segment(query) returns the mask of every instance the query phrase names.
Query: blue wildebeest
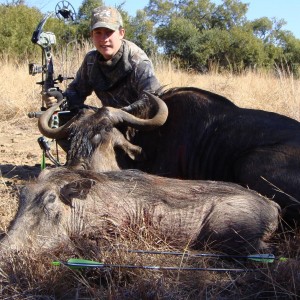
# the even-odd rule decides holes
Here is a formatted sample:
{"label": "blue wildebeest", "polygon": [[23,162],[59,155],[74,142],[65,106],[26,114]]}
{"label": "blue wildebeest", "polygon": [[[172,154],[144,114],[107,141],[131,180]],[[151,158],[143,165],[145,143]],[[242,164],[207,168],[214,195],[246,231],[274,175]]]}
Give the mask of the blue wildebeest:
{"label": "blue wildebeest", "polygon": [[[185,87],[168,90],[159,96],[167,106],[168,116],[164,124],[152,130],[142,131],[143,124],[136,125],[136,117],[132,123],[126,112],[106,107],[101,108],[93,114],[80,117],[74,122],[74,126],[68,124],[69,132],[64,126],[58,131],[70,136],[71,147],[68,156],[68,166],[79,167],[95,170],[105,170],[121,168],[137,168],[150,173],[173,178],[212,180],[232,182],[248,187],[276,201],[282,207],[285,220],[291,222],[299,220],[300,204],[300,122],[279,114],[260,110],[240,108],[229,100],[219,95],[201,89]],[[40,131],[47,136],[53,136],[51,129],[47,127],[48,118],[54,112],[50,110],[40,118]],[[145,116],[151,119],[152,115],[148,114],[146,106],[125,108],[137,117]],[[129,130],[125,132],[124,126],[130,126]],[[118,129],[125,133],[127,141]],[[123,156],[126,151],[129,156]],[[119,151],[121,147],[125,151]]]}

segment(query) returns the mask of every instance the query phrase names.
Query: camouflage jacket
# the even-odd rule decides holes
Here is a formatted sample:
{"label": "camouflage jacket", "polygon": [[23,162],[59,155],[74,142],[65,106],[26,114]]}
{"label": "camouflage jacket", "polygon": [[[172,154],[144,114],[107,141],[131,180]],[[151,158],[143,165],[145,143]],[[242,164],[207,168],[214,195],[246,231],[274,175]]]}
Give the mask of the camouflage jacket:
{"label": "camouflage jacket", "polygon": [[77,73],[75,79],[71,82],[66,91],[69,107],[73,108],[81,106],[87,97],[94,91],[104,106],[110,106],[118,108],[127,106],[142,98],[142,94],[144,90],[154,92],[160,89],[160,84],[155,76],[152,64],[145,52],[132,42],[126,40],[122,40],[122,44],[119,50],[111,60],[105,61],[102,56],[97,50],[93,50],[87,53],[80,68]]}

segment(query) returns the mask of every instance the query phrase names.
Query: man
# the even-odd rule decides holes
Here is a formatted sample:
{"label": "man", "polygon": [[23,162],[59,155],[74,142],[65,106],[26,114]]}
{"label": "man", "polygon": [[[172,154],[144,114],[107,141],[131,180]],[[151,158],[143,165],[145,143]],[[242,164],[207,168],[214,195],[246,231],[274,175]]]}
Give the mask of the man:
{"label": "man", "polygon": [[[68,103],[69,109],[73,109],[82,106],[87,97],[94,91],[101,101],[103,105],[119,108],[124,107],[136,102],[132,107],[127,107],[128,111],[135,106],[147,103],[146,97],[143,100],[143,91],[155,92],[159,90],[161,86],[154,73],[153,67],[151,62],[143,50],[133,43],[124,39],[125,32],[121,15],[116,9],[111,7],[102,6],[92,10],[91,23],[91,36],[95,49],[87,53],[77,73],[75,78],[68,87],[65,93]],[[57,100],[52,97],[45,97],[46,107],[49,107]]]}

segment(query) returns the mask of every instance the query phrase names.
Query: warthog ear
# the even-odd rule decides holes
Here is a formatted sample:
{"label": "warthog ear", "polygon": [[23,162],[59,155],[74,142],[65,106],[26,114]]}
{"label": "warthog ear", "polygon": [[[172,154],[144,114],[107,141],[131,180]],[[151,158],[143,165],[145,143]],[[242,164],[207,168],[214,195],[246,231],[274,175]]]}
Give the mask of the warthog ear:
{"label": "warthog ear", "polygon": [[79,180],[73,181],[63,186],[60,191],[61,200],[65,203],[71,206],[72,206],[72,199],[75,198],[83,200],[86,199],[87,196],[92,186],[95,185],[95,181],[91,179],[81,179]]}

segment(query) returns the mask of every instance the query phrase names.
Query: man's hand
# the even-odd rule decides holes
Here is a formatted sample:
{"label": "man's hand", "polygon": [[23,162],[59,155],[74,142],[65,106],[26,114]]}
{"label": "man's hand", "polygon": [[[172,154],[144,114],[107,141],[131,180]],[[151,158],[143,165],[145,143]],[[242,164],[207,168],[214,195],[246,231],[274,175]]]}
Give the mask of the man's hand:
{"label": "man's hand", "polygon": [[49,96],[48,94],[44,94],[43,96],[43,100],[46,106],[46,108],[48,108],[52,106],[56,103],[57,103],[57,99],[53,96]]}
{"label": "man's hand", "polygon": [[43,94],[42,98],[47,108],[51,107],[52,106],[58,102],[63,99],[63,96],[61,92],[56,89],[49,89],[47,93]]}

